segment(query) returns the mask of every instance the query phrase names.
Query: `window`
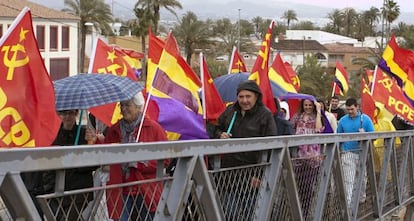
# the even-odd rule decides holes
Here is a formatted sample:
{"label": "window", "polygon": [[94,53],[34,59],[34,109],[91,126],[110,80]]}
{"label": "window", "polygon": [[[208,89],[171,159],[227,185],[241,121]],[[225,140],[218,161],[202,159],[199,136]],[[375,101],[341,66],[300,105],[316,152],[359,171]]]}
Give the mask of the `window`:
{"label": "window", "polygon": [[50,26],[50,50],[58,50],[58,27],[56,26]]}
{"label": "window", "polygon": [[37,25],[36,28],[36,37],[39,49],[42,50],[46,49],[45,48],[45,26],[41,25]]}
{"label": "window", "polygon": [[62,26],[61,39],[62,45],[61,44],[62,50],[69,50],[69,26]]}
{"label": "window", "polygon": [[319,53],[316,53],[315,57],[319,60],[326,60],[326,56],[321,53],[317,52]]}
{"label": "window", "polygon": [[338,61],[340,62],[344,62],[344,55],[332,54],[330,55],[329,56],[329,62],[334,62]]}
{"label": "window", "polygon": [[69,76],[69,58],[51,58],[50,61],[50,74],[51,80],[58,80]]}

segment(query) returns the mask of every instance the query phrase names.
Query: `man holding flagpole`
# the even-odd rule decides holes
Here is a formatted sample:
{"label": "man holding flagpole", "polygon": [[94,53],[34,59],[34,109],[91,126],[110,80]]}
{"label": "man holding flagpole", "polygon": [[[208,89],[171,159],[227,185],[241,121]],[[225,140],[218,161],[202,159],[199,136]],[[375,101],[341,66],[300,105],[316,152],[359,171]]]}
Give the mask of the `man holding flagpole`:
{"label": "man holding flagpole", "polygon": [[[262,101],[262,93],[258,85],[254,81],[248,80],[239,84],[237,91],[237,101],[223,112],[219,118],[215,133],[216,137],[221,139],[254,137],[277,136],[277,128],[271,112],[265,107]],[[226,192],[224,199],[225,205],[231,205],[226,213],[226,220],[237,220],[241,217],[252,217],[253,209],[250,205],[256,199],[255,191],[246,193],[252,195],[249,197],[241,197],[239,191],[231,190]],[[260,152],[247,152],[243,153],[234,153],[221,156],[221,168],[225,168],[256,164],[260,162]],[[235,177],[228,183],[238,183],[239,188],[245,184],[253,189],[257,189],[260,185],[260,180],[257,176],[261,177],[260,173],[239,179]],[[248,198],[250,200],[244,200]]]}

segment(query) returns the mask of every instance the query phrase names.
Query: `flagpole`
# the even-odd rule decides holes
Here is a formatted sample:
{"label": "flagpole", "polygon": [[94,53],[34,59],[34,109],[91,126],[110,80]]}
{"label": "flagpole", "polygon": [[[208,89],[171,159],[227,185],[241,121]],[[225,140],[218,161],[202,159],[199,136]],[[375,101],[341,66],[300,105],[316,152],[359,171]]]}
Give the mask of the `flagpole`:
{"label": "flagpole", "polygon": [[[137,136],[135,142],[138,143],[141,131],[142,131],[143,123],[145,117],[149,104],[150,99],[153,89],[153,83],[158,76],[158,74],[156,74],[153,79],[151,83],[151,86],[149,91],[148,94],[147,98],[144,105],[144,109],[142,113],[142,117],[138,131]],[[157,69],[158,71],[158,68]]]}
{"label": "flagpole", "polygon": [[231,55],[230,62],[228,70],[228,74],[231,74],[232,67],[234,59],[235,51],[237,50],[236,46],[233,46],[232,54]]}
{"label": "flagpole", "polygon": [[375,86],[376,77],[377,73],[378,65],[376,65],[374,71],[373,77],[371,83],[371,91],[370,89],[371,96],[373,94]]}
{"label": "flagpole", "polygon": [[[335,94],[336,82],[334,81],[333,87],[332,90],[331,99]],[[331,108],[332,106],[330,101],[329,106],[329,112],[331,112]]]}
{"label": "flagpole", "polygon": [[205,98],[206,100],[205,91],[204,73],[204,64],[203,59],[204,59],[202,51],[199,56],[200,66],[200,76],[202,84],[201,93],[202,91],[202,103],[203,115],[203,119],[206,120],[206,103]]}

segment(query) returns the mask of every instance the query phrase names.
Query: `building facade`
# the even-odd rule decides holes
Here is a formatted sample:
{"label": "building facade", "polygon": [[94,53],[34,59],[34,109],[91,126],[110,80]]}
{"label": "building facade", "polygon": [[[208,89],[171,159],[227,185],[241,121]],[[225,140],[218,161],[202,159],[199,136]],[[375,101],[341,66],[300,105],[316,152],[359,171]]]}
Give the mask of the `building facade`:
{"label": "building facade", "polygon": [[0,35],[3,36],[7,33],[8,28],[24,7],[29,7],[31,10],[34,33],[37,39],[38,45],[40,51],[46,67],[53,81],[59,79],[69,76],[74,75],[78,73],[79,55],[78,26],[80,18],[76,16],[63,12],[48,8],[44,6],[24,0],[15,1],[13,0],[0,0]]}

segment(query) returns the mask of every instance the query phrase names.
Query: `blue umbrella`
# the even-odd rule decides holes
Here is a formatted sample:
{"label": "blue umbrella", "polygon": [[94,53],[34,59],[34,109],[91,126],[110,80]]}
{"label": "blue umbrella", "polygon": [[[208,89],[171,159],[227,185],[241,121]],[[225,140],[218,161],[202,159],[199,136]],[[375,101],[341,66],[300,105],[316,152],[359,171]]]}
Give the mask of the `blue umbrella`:
{"label": "blue umbrella", "polygon": [[78,74],[78,75],[67,77],[53,82],[54,83],[56,106],[56,110],[89,109],[89,108],[102,105],[130,99],[137,93],[144,88],[138,83],[126,77],[123,77],[110,74]]}
{"label": "blue umbrella", "polygon": [[[236,100],[237,100],[237,93],[236,93],[238,85],[242,82],[248,79],[250,73],[244,72],[242,73],[228,74],[218,77],[214,80],[214,84],[216,87],[224,102],[232,102]],[[278,97],[282,95],[288,93],[276,83],[272,81],[269,82],[271,82],[272,92],[274,97]]]}
{"label": "blue umbrella", "polygon": [[[110,74],[80,74],[68,77],[54,81],[56,111],[65,110],[81,109],[79,122],[81,122],[83,110],[102,105],[130,99],[144,88],[140,84],[126,77],[123,77]],[[80,132],[80,126],[78,128],[75,140],[75,145],[78,144]]]}

